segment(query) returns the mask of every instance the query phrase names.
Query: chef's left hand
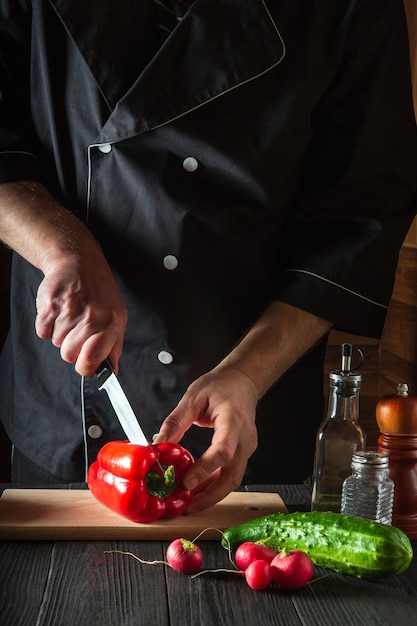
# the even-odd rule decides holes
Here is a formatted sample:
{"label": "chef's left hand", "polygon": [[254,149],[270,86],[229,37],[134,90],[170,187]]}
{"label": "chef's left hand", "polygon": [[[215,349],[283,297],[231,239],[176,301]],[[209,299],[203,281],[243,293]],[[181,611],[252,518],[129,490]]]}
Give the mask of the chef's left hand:
{"label": "chef's left hand", "polygon": [[187,509],[187,513],[194,512],[210,507],[240,486],[249,458],[257,448],[257,432],[255,424],[256,407],[258,400],[257,390],[249,377],[234,367],[219,366],[192,383],[177,406],[164,421],[155,442],[160,443],[164,441],[178,442],[192,424],[214,429],[211,445],[187,472],[183,481],[185,487],[193,490],[195,495],[192,502]]}

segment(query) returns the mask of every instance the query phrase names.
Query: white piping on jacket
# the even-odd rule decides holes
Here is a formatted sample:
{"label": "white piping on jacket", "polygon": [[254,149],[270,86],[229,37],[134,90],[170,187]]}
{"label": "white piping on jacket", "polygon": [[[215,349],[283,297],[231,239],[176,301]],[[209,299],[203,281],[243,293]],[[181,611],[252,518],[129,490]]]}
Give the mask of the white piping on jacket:
{"label": "white piping on jacket", "polygon": [[34,154],[27,151],[19,150],[10,150],[8,151],[0,151],[0,155],[7,154],[21,154],[30,156],[36,159],[37,160],[39,160],[39,158]]}
{"label": "white piping on jacket", "polygon": [[322,276],[310,271],[302,269],[292,268],[288,268],[284,271],[303,273],[328,283],[355,296],[372,304],[381,308],[388,309],[388,306],[384,305],[369,298],[344,286]]}

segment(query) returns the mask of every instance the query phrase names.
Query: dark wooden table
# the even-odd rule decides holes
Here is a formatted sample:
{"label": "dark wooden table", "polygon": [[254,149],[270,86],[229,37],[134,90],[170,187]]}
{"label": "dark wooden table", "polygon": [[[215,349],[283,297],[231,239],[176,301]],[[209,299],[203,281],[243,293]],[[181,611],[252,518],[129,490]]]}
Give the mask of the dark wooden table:
{"label": "dark wooden table", "polygon": [[[240,575],[214,572],[195,578],[180,574],[163,565],[145,565],[130,557],[106,552],[110,550],[130,551],[145,560],[163,560],[168,541],[0,541],[0,625],[5,626],[221,626],[241,625],[264,626],[337,626],[417,626],[417,561],[415,557],[407,572],[388,579],[367,581],[317,568],[314,577],[316,581],[296,591],[289,591],[273,586],[262,592],[252,591]],[[308,510],[310,494],[308,486],[274,486],[246,488],[252,491],[278,491],[289,510]],[[200,545],[205,555],[204,567],[208,569],[230,567],[227,553],[217,541],[200,541]],[[412,547],[417,550],[416,540]]]}

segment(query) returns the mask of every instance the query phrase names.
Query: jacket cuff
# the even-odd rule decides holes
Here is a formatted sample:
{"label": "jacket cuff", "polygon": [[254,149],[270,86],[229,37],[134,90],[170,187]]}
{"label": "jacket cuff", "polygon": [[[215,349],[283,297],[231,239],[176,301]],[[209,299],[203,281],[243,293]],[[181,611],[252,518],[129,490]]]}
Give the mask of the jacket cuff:
{"label": "jacket cuff", "polygon": [[329,280],[321,276],[305,270],[286,270],[285,275],[285,282],[283,288],[280,292],[277,299],[309,312],[333,323],[335,328],[341,331],[374,338],[380,338],[388,309],[388,304],[377,302],[360,293]]}

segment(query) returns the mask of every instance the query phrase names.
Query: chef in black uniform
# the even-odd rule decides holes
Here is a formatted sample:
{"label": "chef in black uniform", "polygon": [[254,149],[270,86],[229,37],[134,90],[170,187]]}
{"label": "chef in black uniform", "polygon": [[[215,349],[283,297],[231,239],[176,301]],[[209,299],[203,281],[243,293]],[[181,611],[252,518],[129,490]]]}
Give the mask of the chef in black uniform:
{"label": "chef in black uniform", "polygon": [[212,505],[241,483],[302,482],[312,470],[315,433],[323,415],[323,356],[330,327],[377,338],[381,333],[391,293],[398,252],[416,209],[416,131],[412,105],[406,24],[401,0],[197,0],[190,2],[119,0],[2,0],[0,7],[0,238],[15,251],[11,279],[11,328],[0,359],[1,418],[14,447],[13,479],[46,482],[80,482],[104,442],[125,437],[104,393],[97,390],[96,368],[109,355],[148,439],[180,441],[198,460],[184,480],[195,489],[194,510]]}

